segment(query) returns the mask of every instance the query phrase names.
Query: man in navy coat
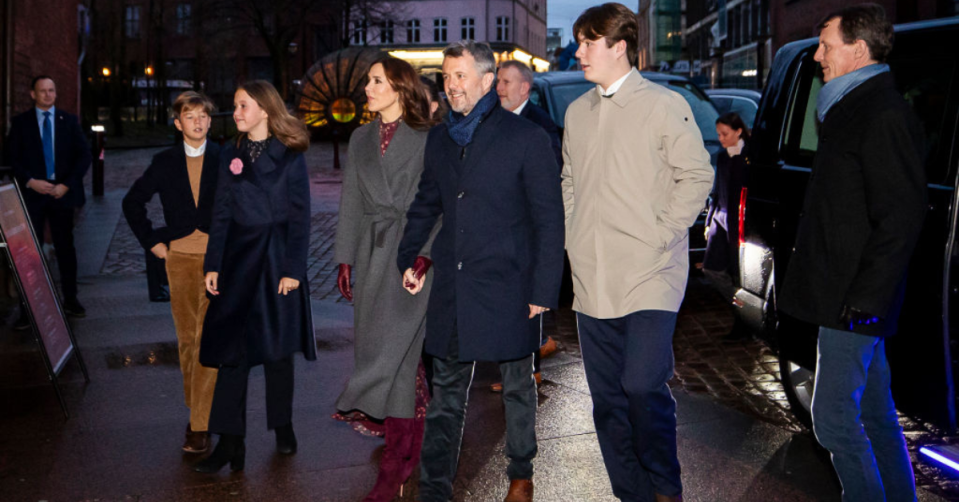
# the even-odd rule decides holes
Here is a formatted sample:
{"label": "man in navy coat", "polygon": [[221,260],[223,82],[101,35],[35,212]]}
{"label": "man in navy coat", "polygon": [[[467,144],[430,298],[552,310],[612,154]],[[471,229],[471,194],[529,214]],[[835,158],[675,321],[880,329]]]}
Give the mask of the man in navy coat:
{"label": "man in navy coat", "polygon": [[496,90],[503,108],[520,116],[538,125],[546,131],[549,136],[552,149],[556,158],[557,168],[561,170],[563,164],[561,140],[559,129],[548,113],[539,106],[529,103],[531,90],[533,85],[533,72],[526,64],[516,60],[508,60],[501,63],[498,70]]}
{"label": "man in navy coat", "polygon": [[452,111],[447,121],[430,131],[418,193],[409,210],[407,226],[399,248],[398,265],[406,288],[416,295],[424,279],[413,270],[416,257],[441,214],[444,221],[431,249],[435,273],[427,315],[426,351],[434,357],[434,396],[428,411],[421,460],[420,500],[445,502],[451,498],[465,418],[467,396],[476,360],[499,362],[503,378],[507,436],[506,449],[510,487],[506,501],[532,501],[532,459],[536,456],[535,419],[537,399],[533,373],[533,354],[540,346],[540,314],[558,303],[564,248],[564,216],[558,171],[547,134],[540,127],[503,109],[493,88],[495,61],[490,46],[465,39],[444,49],[443,79]]}
{"label": "man in navy coat", "polygon": [[[86,312],[77,299],[77,261],[73,235],[75,210],[84,204],[85,198],[82,180],[91,163],[91,149],[84,137],[77,117],[56,108],[56,84],[50,76],[38,76],[33,79],[30,93],[36,107],[13,118],[7,145],[7,159],[20,186],[38,240],[42,243],[45,223],[49,222],[60,273],[64,312],[75,317],[83,317]],[[21,316],[21,326],[25,318]]]}

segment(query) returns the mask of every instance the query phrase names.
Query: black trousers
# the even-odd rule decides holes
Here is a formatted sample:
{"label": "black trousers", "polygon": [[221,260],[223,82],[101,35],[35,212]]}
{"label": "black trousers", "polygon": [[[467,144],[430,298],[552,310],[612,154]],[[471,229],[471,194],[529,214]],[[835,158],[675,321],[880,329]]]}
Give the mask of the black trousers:
{"label": "black trousers", "polygon": [[[246,428],[247,393],[250,368],[246,363],[238,366],[220,366],[215,387],[209,423],[209,431],[215,433],[245,436]],[[267,422],[268,429],[273,429],[290,424],[292,420],[292,410],[294,383],[294,366],[292,356],[282,360],[263,364],[266,388]]]}
{"label": "black trousers", "polygon": [[[450,500],[453,494],[453,480],[456,474],[465,421],[469,389],[472,381],[475,365],[474,361],[460,362],[458,355],[458,334],[454,331],[446,358],[434,358],[433,396],[427,412],[421,456],[420,498],[421,502],[445,502]],[[506,455],[509,459],[507,474],[509,479],[531,479],[533,474],[532,461],[538,450],[535,432],[535,421],[537,402],[537,394],[532,369],[532,355],[518,360],[499,363],[503,379],[503,398],[506,426]]]}
{"label": "black trousers", "polygon": [[59,206],[51,196],[44,196],[39,200],[32,200],[27,205],[28,212],[39,244],[43,245],[45,223],[49,222],[53,244],[59,268],[62,291],[65,299],[75,299],[77,295],[77,260],[73,234],[74,224],[75,208],[67,208]]}

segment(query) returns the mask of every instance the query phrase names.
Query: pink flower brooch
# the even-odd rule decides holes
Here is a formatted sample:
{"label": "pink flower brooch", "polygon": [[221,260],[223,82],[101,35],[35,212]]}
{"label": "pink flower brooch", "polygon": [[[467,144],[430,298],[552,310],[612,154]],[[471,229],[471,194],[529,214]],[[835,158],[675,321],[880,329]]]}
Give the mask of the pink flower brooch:
{"label": "pink flower brooch", "polygon": [[243,162],[238,158],[234,158],[230,164],[229,168],[231,172],[235,175],[241,174],[243,167]]}

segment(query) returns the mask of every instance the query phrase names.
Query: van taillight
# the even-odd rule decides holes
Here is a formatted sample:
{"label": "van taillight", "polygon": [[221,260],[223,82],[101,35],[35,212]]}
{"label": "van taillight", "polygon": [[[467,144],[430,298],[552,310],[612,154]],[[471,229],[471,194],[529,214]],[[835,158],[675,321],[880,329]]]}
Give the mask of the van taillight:
{"label": "van taillight", "polygon": [[744,222],[748,187],[742,187],[740,197],[738,212],[738,236],[739,246],[742,247],[745,245],[745,241]]}

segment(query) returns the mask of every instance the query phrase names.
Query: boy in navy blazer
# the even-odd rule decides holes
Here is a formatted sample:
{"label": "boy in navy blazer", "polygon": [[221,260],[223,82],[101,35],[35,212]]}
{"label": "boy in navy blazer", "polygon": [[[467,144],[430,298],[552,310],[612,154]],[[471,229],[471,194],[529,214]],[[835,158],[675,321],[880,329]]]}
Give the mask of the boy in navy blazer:
{"label": "boy in navy blazer", "polygon": [[[7,144],[7,160],[20,187],[38,240],[43,243],[45,223],[49,222],[60,273],[64,312],[74,317],[85,317],[85,310],[77,299],[77,260],[73,237],[74,218],[76,209],[85,203],[83,178],[92,161],[91,149],[83,135],[77,117],[55,107],[56,85],[51,77],[43,75],[33,78],[30,93],[36,107],[13,118]],[[25,328],[29,325],[22,313],[16,328]]]}
{"label": "boy in navy blazer", "polygon": [[[136,237],[143,247],[165,262],[170,288],[171,309],[177,334],[181,371],[184,378],[185,401],[190,413],[183,450],[190,453],[206,452],[209,444],[208,424],[217,373],[217,369],[202,366],[199,362],[199,350],[203,324],[209,301],[205,293],[203,266],[206,251],[218,171],[219,147],[207,141],[214,104],[205,96],[192,90],[179,95],[173,104],[174,124],[183,134],[183,142],[157,154],[145,172],[133,185],[122,203],[124,214]],[[146,205],[155,194],[159,194],[166,226],[155,229],[147,214]]]}

